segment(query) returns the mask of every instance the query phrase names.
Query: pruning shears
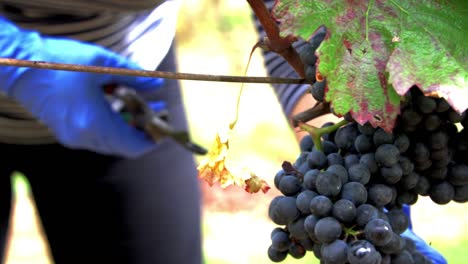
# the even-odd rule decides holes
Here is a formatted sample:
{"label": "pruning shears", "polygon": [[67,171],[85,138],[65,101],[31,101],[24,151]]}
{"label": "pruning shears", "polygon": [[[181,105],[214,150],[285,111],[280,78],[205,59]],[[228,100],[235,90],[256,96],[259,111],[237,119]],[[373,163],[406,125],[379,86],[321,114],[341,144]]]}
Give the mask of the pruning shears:
{"label": "pruning shears", "polygon": [[164,138],[169,137],[182,146],[195,154],[203,155],[207,154],[207,150],[201,146],[191,141],[188,132],[177,130],[171,126],[168,120],[170,114],[166,111],[156,112],[151,109],[141,96],[137,94],[135,90],[128,87],[111,84],[104,87],[105,94],[110,103],[113,110],[121,114],[123,118],[127,120],[133,126],[146,132],[155,142],[159,142]]}

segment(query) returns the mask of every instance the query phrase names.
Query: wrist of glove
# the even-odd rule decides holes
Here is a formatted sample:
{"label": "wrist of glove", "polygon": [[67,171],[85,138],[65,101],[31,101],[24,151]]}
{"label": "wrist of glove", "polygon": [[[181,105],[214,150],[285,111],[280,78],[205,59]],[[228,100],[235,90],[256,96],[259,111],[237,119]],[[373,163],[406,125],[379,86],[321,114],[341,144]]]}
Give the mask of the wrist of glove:
{"label": "wrist of glove", "polygon": [[[130,126],[121,118],[119,114],[114,112],[105,98],[102,87],[107,84],[118,84],[127,86],[140,91],[149,91],[158,89],[163,85],[163,80],[154,78],[111,75],[16,67],[0,67],[0,90],[10,97],[15,99],[36,117],[50,128],[59,142],[70,148],[85,149],[104,154],[115,155],[127,157],[137,157],[152,150],[155,146],[154,142],[142,132]],[[142,69],[138,65],[115,53],[98,46],[64,38],[45,37],[34,31],[21,30],[13,24],[0,17],[0,57],[40,61],[135,69]]]}
{"label": "wrist of glove", "polygon": [[409,239],[414,242],[415,248],[421,253],[431,260],[433,264],[447,264],[447,262],[443,256],[421,238],[413,232],[410,214],[410,210],[409,206],[404,206],[403,208],[405,212],[410,220],[410,224],[408,229],[404,232],[401,235],[401,236]]}

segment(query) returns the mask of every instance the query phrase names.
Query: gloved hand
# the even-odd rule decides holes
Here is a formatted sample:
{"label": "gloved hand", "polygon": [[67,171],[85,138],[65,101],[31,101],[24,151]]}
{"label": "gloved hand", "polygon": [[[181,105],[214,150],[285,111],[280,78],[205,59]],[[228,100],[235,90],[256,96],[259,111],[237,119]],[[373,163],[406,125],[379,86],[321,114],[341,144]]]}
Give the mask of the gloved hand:
{"label": "gloved hand", "polygon": [[[0,90],[10,97],[15,99],[41,121],[51,129],[60,143],[71,148],[92,150],[99,153],[129,157],[136,157],[153,149],[156,145],[143,133],[130,126],[116,113],[112,110],[104,95],[102,88],[105,84],[119,84],[146,91],[162,87],[163,80],[154,78],[110,75],[65,71],[61,71],[31,68],[7,67],[1,66],[0,71]],[[21,30],[7,20],[0,17],[0,57],[51,62],[136,69],[142,69],[138,65],[117,54],[98,46],[64,38],[45,37],[33,31]]]}
{"label": "gloved hand", "polygon": [[404,206],[403,208],[405,212],[408,216],[410,220],[410,224],[408,229],[404,232],[401,235],[410,239],[415,242],[416,249],[430,259],[435,264],[447,264],[447,262],[443,256],[433,248],[427,244],[424,240],[415,234],[412,229],[412,224],[410,215],[410,207],[408,206]]}

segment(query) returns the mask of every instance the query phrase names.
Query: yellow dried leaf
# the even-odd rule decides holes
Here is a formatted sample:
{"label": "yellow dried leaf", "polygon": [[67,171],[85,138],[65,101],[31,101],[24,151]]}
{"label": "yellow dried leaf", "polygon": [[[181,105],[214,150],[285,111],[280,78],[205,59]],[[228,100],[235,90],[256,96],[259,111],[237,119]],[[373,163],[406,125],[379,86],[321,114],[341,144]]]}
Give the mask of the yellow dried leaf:
{"label": "yellow dried leaf", "polygon": [[217,133],[215,140],[205,159],[201,161],[197,169],[199,178],[204,180],[211,186],[218,182],[223,188],[233,185],[242,187],[247,186],[243,189],[250,193],[254,193],[261,190],[265,193],[270,187],[263,180],[256,176],[253,177],[251,172],[246,169],[236,170],[238,167],[233,164],[230,164],[234,170],[229,170],[226,164],[229,147],[229,134],[231,130],[223,136]]}

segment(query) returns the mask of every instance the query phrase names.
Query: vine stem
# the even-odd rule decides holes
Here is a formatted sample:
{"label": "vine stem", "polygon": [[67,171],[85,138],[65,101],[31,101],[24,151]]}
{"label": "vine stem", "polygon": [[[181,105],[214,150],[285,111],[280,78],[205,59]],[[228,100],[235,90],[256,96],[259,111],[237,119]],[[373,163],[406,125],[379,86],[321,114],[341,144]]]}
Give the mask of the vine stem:
{"label": "vine stem", "polygon": [[303,84],[308,82],[304,79],[294,78],[266,77],[234,76],[220,75],[195,74],[191,73],[169,72],[161,71],[139,70],[120,68],[72,64],[56,63],[41,61],[22,60],[6,58],[0,58],[0,65],[6,66],[23,67],[70,71],[81,72],[87,72],[101,74],[123,75],[132,76],[149,77],[171,79],[175,79],[201,81],[226,82],[249,83],[261,83],[294,84]]}

